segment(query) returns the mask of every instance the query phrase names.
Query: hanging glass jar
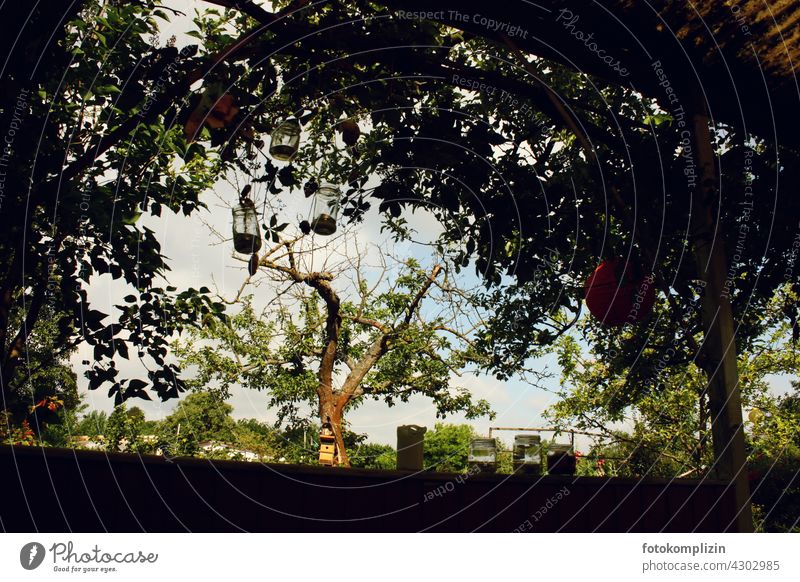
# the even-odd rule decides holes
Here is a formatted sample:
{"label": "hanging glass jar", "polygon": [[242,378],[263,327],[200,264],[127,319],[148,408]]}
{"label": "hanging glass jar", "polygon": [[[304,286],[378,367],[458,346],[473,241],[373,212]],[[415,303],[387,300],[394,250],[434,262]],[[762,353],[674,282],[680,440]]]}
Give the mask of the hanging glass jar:
{"label": "hanging glass jar", "polygon": [[321,235],[326,236],[333,234],[337,228],[337,222],[340,206],[341,191],[334,185],[323,183],[315,193],[311,211],[311,227],[314,232]]}
{"label": "hanging glass jar", "polygon": [[252,200],[245,198],[241,198],[239,204],[235,206],[232,211],[233,221],[233,241],[236,252],[244,254],[251,254],[255,253],[260,249],[262,244],[257,212],[254,204]]}
{"label": "hanging glass jar", "polygon": [[296,154],[299,148],[300,137],[301,129],[298,121],[293,118],[289,118],[278,125],[273,131],[271,135],[271,143],[269,151],[270,155],[274,158],[281,161],[290,161]]}

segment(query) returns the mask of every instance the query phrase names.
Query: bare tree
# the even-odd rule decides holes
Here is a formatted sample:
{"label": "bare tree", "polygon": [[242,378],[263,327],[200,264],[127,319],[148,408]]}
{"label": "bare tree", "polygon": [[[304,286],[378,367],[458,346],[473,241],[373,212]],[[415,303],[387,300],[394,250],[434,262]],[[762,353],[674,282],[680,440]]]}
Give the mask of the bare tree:
{"label": "bare tree", "polygon": [[[479,353],[474,344],[475,335],[483,326],[483,310],[470,291],[457,285],[447,261],[435,255],[425,267],[416,259],[400,259],[377,245],[360,246],[356,240],[343,234],[320,246],[312,235],[281,239],[259,257],[257,274],[247,277],[233,298],[223,298],[229,304],[240,304],[246,309],[222,328],[215,325],[195,333],[194,339],[213,340],[204,344],[191,340],[175,349],[184,363],[199,366],[198,384],[220,383],[226,388],[238,384],[271,391],[273,404],[284,407],[284,413],[301,401],[312,401],[308,389],[313,374],[315,381],[313,397],[320,423],[330,422],[336,437],[339,464],[349,465],[343,434],[347,409],[366,398],[385,401],[390,406],[417,393],[432,398],[440,416],[462,410],[470,418],[492,413],[486,400],[474,401],[467,387],[453,385],[465,370],[491,367],[491,355]],[[258,315],[247,290],[269,288],[267,307]]]}

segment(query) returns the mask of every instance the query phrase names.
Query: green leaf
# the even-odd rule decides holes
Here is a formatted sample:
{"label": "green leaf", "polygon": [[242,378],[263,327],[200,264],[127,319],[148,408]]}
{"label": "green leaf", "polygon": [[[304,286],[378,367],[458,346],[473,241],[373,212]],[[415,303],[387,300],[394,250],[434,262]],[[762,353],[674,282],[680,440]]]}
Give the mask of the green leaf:
{"label": "green leaf", "polygon": [[142,214],[141,212],[135,212],[134,214],[123,218],[122,223],[126,225],[133,225],[138,221]]}

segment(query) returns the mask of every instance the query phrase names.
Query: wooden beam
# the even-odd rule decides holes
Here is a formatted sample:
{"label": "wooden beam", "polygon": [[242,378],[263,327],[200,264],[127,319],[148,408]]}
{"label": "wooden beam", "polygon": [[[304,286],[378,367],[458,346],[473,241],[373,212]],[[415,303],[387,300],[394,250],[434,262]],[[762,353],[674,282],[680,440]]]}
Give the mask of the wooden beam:
{"label": "wooden beam", "polygon": [[715,461],[712,472],[715,477],[729,482],[734,491],[736,516],[734,530],[740,532],[753,532],[753,524],[748,477],[735,339],[735,326],[726,285],[728,267],[716,209],[718,177],[716,173],[708,117],[706,113],[696,113],[693,118],[693,146],[701,182],[690,187],[692,208],[691,213],[693,248],[699,274],[705,284],[703,295],[702,318],[704,331],[703,350],[703,364],[708,377],[707,393]]}

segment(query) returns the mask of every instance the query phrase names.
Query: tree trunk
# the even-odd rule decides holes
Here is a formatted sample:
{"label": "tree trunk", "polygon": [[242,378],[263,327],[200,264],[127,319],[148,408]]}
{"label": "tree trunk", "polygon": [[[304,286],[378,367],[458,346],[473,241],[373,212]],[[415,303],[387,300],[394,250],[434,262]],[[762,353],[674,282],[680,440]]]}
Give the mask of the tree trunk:
{"label": "tree trunk", "polygon": [[343,409],[334,404],[334,398],[332,392],[330,392],[330,397],[320,399],[320,407],[319,411],[320,423],[323,424],[327,422],[331,424],[336,440],[337,455],[335,459],[335,464],[350,467],[349,459],[347,454],[343,437]]}

